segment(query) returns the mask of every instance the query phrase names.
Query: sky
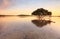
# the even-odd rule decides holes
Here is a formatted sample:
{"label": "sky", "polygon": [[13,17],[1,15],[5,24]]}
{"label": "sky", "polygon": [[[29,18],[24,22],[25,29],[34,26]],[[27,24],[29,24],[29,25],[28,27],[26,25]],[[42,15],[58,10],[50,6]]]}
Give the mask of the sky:
{"label": "sky", "polygon": [[52,12],[52,15],[56,16],[60,16],[60,0],[0,0],[0,15],[17,15],[22,14],[31,15],[32,12],[39,8],[43,8],[48,10]]}

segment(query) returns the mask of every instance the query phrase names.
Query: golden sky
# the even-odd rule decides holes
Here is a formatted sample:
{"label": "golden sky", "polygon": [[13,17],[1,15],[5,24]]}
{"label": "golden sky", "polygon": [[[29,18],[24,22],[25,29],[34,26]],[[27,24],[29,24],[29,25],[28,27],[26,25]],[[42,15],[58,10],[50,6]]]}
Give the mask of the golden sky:
{"label": "golden sky", "polygon": [[12,15],[25,14],[30,15],[32,12],[38,8],[43,8],[48,10],[52,12],[52,15],[56,16],[60,16],[60,0],[0,0],[0,15]]}

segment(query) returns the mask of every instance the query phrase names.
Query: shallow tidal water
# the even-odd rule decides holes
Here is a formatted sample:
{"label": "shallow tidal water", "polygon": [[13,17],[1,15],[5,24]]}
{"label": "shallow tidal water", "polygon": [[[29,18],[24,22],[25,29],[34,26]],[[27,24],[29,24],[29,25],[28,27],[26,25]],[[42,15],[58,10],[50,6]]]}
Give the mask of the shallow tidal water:
{"label": "shallow tidal water", "polygon": [[0,17],[0,39],[60,39],[60,17],[52,17],[48,20],[38,20],[38,18],[36,17],[31,17],[33,16],[28,17],[24,17],[16,16],[9,16],[7,17]]}

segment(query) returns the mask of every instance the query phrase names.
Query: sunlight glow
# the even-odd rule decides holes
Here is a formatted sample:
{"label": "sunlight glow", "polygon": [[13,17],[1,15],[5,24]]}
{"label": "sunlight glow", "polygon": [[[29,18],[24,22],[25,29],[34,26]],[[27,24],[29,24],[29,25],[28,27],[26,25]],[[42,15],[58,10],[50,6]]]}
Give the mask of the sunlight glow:
{"label": "sunlight glow", "polygon": [[[31,15],[32,12],[38,8],[44,8],[48,10],[51,11],[53,16],[60,16],[60,1],[57,0],[27,0],[27,1],[26,0],[13,0],[13,1],[11,0],[11,1],[10,0],[4,0],[2,1],[0,0],[1,3],[0,3],[0,15],[19,15],[19,14],[26,14],[26,15]],[[12,5],[12,4],[15,3],[15,5]],[[12,2],[14,2],[12,3]],[[12,4],[11,4],[12,3]]]}

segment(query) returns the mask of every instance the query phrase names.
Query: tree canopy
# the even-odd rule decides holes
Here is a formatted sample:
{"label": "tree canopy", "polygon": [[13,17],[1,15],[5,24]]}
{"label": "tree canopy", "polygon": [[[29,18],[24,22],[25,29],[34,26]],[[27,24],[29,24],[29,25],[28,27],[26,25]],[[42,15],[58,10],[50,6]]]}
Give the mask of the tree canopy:
{"label": "tree canopy", "polygon": [[41,8],[38,9],[32,12],[32,15],[36,15],[43,16],[50,15],[51,17],[52,14],[53,13],[45,9]]}

